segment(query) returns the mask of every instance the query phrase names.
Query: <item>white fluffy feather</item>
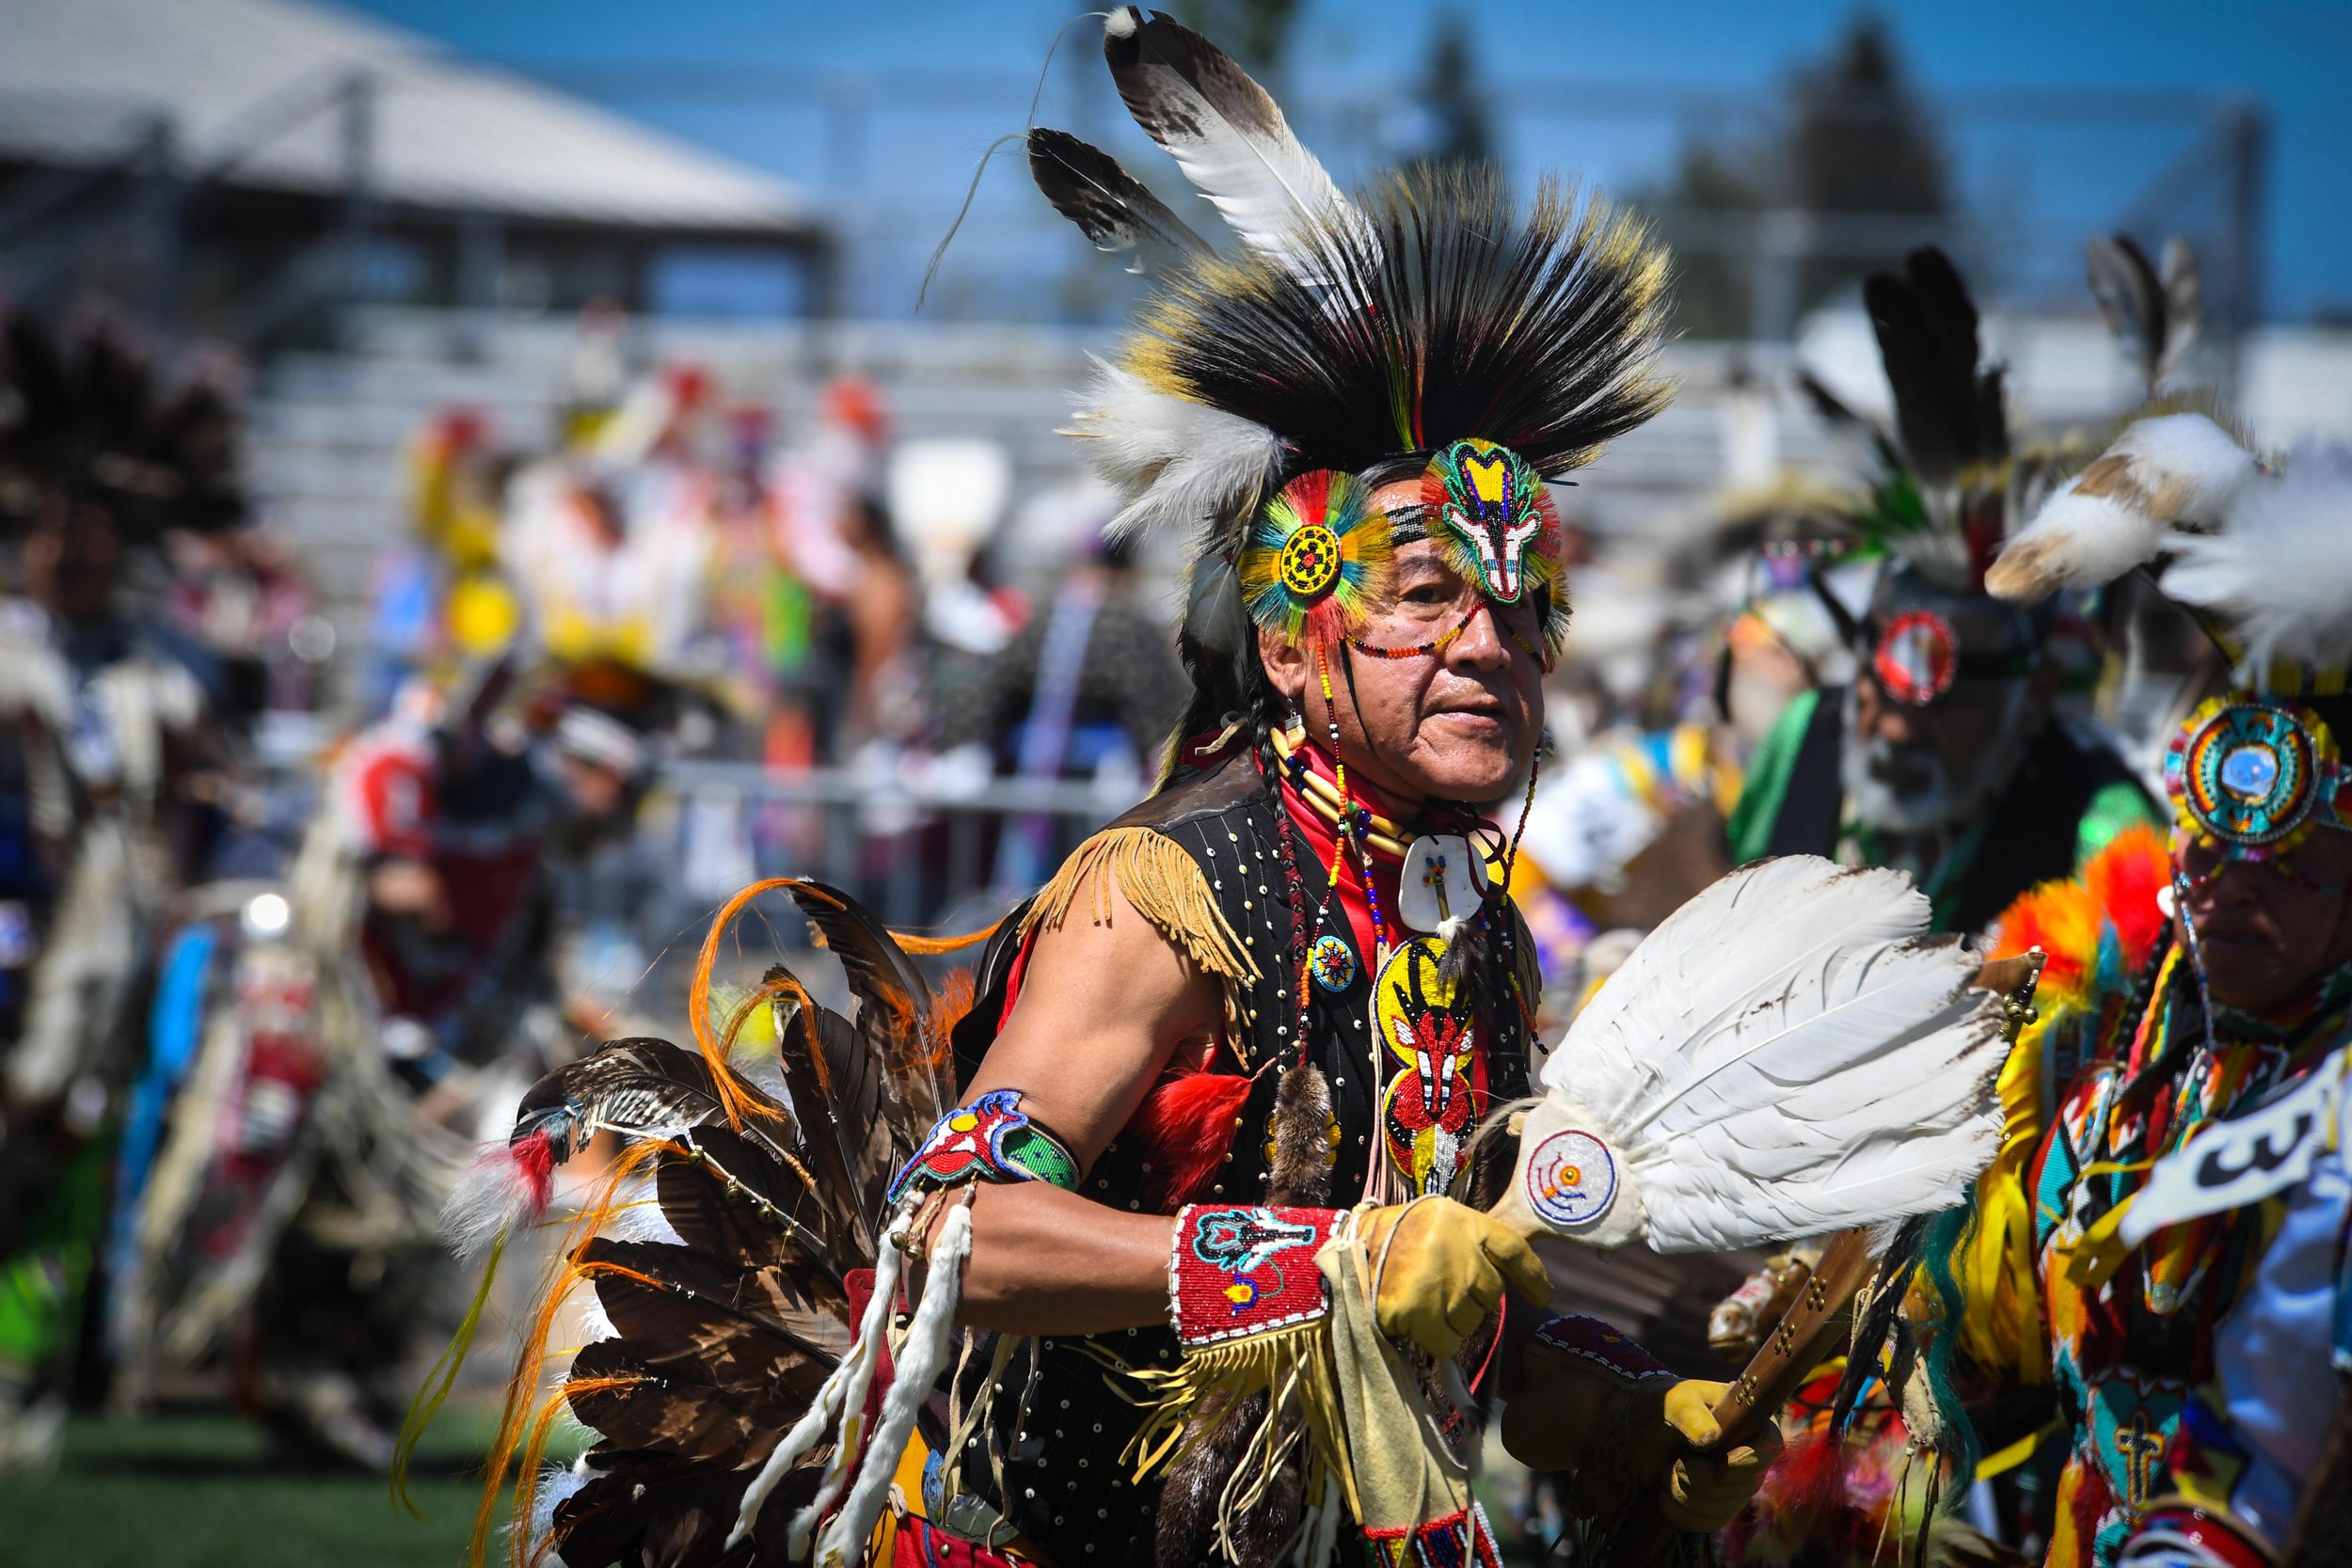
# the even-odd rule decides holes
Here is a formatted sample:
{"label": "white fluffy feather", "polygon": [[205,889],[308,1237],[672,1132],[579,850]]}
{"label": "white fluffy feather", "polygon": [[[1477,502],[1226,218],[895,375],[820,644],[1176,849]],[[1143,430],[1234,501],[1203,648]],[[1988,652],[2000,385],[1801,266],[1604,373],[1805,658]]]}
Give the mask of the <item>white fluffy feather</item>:
{"label": "white fluffy feather", "polygon": [[1658,1251],[1717,1250],[1823,1232],[1953,1205],[1994,1153],[2000,1128],[1992,1085],[2004,1054],[2000,1000],[1969,988],[1979,961],[1957,942],[1926,941],[1929,901],[1896,871],[1842,868],[1817,857],[1788,857],[1740,867],[1700,894],[1647,936],[1577,1020],[1542,1069],[1546,1104],[1529,1117],[1525,1146],[1562,1127],[1582,1127],[1609,1144],[1619,1163],[1619,1213],[1607,1243],[1639,1232]]}
{"label": "white fluffy feather", "polygon": [[[528,1526],[527,1549],[530,1561],[555,1565],[562,1568],[564,1560],[560,1553],[543,1553],[541,1548],[554,1527],[555,1511],[597,1476],[589,1469],[584,1457],[570,1466],[549,1465],[543,1468],[534,1495]],[[509,1525],[509,1530],[521,1527],[520,1520]]]}
{"label": "white fluffy feather", "polygon": [[1133,7],[1118,7],[1107,12],[1104,27],[1114,77],[1130,110],[1248,247],[1289,264],[1303,262],[1296,241],[1301,230],[1327,214],[1348,212],[1349,205],[1320,163],[1291,130],[1279,106],[1261,86],[1212,45],[1162,18],[1147,19]]}
{"label": "white fluffy feather", "polygon": [[[2182,413],[2137,420],[2087,470],[2059,489],[2007,544],[1986,576],[1987,588],[2000,597],[2034,602],[2061,588],[2088,588],[2113,580],[2151,559],[2164,543],[2167,529],[2184,520],[2209,521],[2219,516],[2259,470],[2259,463],[2228,432],[2202,414]],[[2102,476],[2101,494],[2084,495],[2080,488],[2094,476]],[[2120,459],[2125,486],[2116,489],[2111,471]]]}
{"label": "white fluffy feather", "polygon": [[2153,557],[2166,528],[2163,522],[2112,497],[2079,495],[2072,480],[2046,500],[2025,529],[2010,538],[1986,573],[1986,587],[1998,597],[2033,603],[2062,588],[2086,588],[2114,580]]}
{"label": "white fluffy feather", "polygon": [[2248,488],[2233,507],[2219,534],[2170,534],[2166,545],[2179,553],[2163,584],[2171,596],[2224,613],[2237,626],[2247,646],[2240,666],[2242,678],[2256,679],[2275,660],[2291,660],[2341,669],[2352,657],[2352,550],[2347,550],[2347,528],[2352,526],[2352,447],[2309,444],[2288,453],[2277,477]]}
{"label": "white fluffy feather", "polygon": [[546,1212],[553,1191],[548,1169],[529,1166],[507,1143],[482,1146],[466,1172],[450,1187],[439,1215],[438,1227],[445,1243],[461,1261],[470,1262],[483,1256],[514,1227],[533,1222]]}
{"label": "white fluffy feather", "polygon": [[1087,456],[1099,474],[1121,490],[1127,499],[1105,531],[1117,538],[1165,525],[1195,527],[1206,520],[1226,518],[1254,502],[1280,460],[1279,440],[1271,430],[1236,415],[1156,391],[1132,373],[1099,360],[1073,434],[1085,438]]}
{"label": "white fluffy feather", "polygon": [[612,1239],[624,1242],[683,1245],[683,1241],[660,1206],[655,1180],[639,1176],[618,1193],[600,1233]]}

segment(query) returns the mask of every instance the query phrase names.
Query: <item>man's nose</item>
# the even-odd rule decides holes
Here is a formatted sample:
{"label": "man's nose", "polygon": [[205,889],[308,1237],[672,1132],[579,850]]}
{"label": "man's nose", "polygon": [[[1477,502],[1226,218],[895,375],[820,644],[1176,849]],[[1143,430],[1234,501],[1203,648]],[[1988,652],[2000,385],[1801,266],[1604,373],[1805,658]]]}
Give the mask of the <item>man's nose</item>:
{"label": "man's nose", "polygon": [[1910,745],[1917,736],[1916,713],[1906,705],[1883,697],[1875,706],[1870,727],[1874,735],[1886,744],[1897,746]]}
{"label": "man's nose", "polygon": [[1462,666],[1483,669],[1497,669],[1508,664],[1509,654],[1499,621],[1501,608],[1482,594],[1461,631],[1448,648],[1449,661]]}
{"label": "man's nose", "polygon": [[2258,877],[2270,871],[2270,867],[2252,862],[2231,858],[2219,847],[2191,838],[2176,850],[2176,863],[2192,889],[2193,899],[2209,907],[2244,904],[2255,896]]}

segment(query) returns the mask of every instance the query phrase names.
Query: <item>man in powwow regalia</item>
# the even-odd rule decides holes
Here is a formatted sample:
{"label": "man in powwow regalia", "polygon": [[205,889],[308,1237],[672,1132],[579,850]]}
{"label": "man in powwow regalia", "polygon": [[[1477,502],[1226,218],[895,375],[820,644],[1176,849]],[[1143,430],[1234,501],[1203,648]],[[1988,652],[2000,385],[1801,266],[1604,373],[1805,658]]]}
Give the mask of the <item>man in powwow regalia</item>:
{"label": "man in powwow regalia", "polygon": [[1921,1291],[1912,1305],[1929,1335],[1948,1334],[1984,1387],[2048,1389],[2068,1436],[2049,1559],[2056,1565],[2267,1563],[2290,1547],[2300,1511],[2328,1503],[2318,1448],[2343,1397],[2315,1347],[2342,1330],[2342,1176],[2328,1171],[2352,1012],[2352,788],[2337,738],[2352,721],[2352,581],[2342,530],[2352,497],[2352,452],[2312,444],[2268,458],[2218,420],[2186,411],[2140,420],[2051,501],[1988,575],[1993,591],[2026,600],[2155,564],[2162,592],[2210,633],[2232,674],[2176,728],[2164,765],[2174,818],[2169,846],[2152,833],[2127,834],[2092,862],[2082,879],[2037,888],[2000,917],[1999,948],[2048,950],[2042,1020],[2026,1033],[1999,1082],[2008,1125],[1999,1160],[1979,1182],[1949,1291]]}
{"label": "man in powwow regalia", "polygon": [[[2010,427],[2002,367],[1982,359],[1977,309],[1954,266],[1929,246],[1867,279],[1863,292],[1894,401],[1893,428],[1869,434],[1885,463],[1847,558],[1883,561],[1865,612],[1856,617],[1816,578],[1820,595],[1855,656],[1854,678],[1796,698],[1758,747],[1729,825],[1734,863],[1768,854],[1813,853],[1906,870],[1931,894],[1942,929],[1979,933],[2011,898],[2040,881],[2074,873],[2122,830],[2156,813],[2108,738],[2055,712],[2061,673],[2057,606],[2010,603],[1985,591],[1985,573],[2006,538],[2049,490],[2055,451],[2031,448]],[[1837,420],[1865,423],[1816,386],[1815,396]]]}
{"label": "man in powwow regalia", "polygon": [[[1058,210],[1162,279],[1140,327],[1099,374],[1080,434],[1127,499],[1116,529],[1178,528],[1196,545],[1181,644],[1194,688],[1158,793],[1084,845],[995,931],[959,1006],[908,957],[955,944],[893,938],[837,891],[787,879],[739,894],[707,939],[689,1011],[700,1051],[628,1039],[542,1082],[450,1215],[459,1244],[493,1247],[547,1201],[553,1166],[604,1129],[631,1142],[578,1227],[519,1363],[490,1486],[520,1461],[520,1551],[572,1563],[1495,1563],[1498,1549],[1469,1491],[1468,1449],[1500,1400],[1504,1444],[1532,1466],[1571,1471],[1582,1550],[1628,1563],[1692,1552],[1754,1492],[1777,1439],[1726,1429],[1724,1386],[1683,1381],[1599,1322],[1541,1314],[1551,1290],[1531,1235],[1697,1251],[1945,1206],[1991,1155],[2000,1012],[1957,945],[1920,942],[1929,909],[1903,878],[1796,858],[1733,874],[1660,928],[1545,1065],[1543,1099],[1529,1102],[1533,955],[1502,889],[1516,841],[1486,815],[1533,786],[1544,673],[1566,626],[1561,530],[1545,488],[1663,403],[1649,372],[1664,261],[1631,219],[1549,188],[1522,214],[1491,175],[1409,174],[1343,198],[1257,85],[1196,34],[1128,8],[1107,18],[1104,48],[1122,98],[1239,236],[1221,257],[1106,155],[1057,131],[1029,133],[1031,171]],[[709,975],[733,913],[772,887],[791,894],[860,1000],[853,1024],[821,1008],[784,968],[732,1001]],[[566,1291],[593,1297],[590,1337],[549,1398],[536,1391]],[[599,1436],[575,1466],[536,1473],[549,1421],[564,1408]]]}

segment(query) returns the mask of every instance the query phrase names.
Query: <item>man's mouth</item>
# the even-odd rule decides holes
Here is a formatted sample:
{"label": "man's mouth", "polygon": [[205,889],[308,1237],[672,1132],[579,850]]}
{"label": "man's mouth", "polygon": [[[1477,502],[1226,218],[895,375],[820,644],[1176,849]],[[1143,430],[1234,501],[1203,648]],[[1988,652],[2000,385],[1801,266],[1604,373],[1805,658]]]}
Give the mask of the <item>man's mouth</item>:
{"label": "man's mouth", "polygon": [[1932,792],[1941,782],[1939,770],[1932,765],[1909,756],[1874,758],[1868,766],[1872,776],[1899,797],[1914,797]]}
{"label": "man's mouth", "polygon": [[1447,721],[1462,728],[1484,731],[1488,729],[1502,730],[1507,722],[1503,709],[1497,704],[1476,704],[1431,709],[1430,718]]}
{"label": "man's mouth", "polygon": [[2242,952],[2275,949],[2278,944],[2277,935],[2264,921],[2234,915],[2209,916],[2198,913],[2192,904],[2190,908],[2199,940],[2209,950],[2217,949]]}

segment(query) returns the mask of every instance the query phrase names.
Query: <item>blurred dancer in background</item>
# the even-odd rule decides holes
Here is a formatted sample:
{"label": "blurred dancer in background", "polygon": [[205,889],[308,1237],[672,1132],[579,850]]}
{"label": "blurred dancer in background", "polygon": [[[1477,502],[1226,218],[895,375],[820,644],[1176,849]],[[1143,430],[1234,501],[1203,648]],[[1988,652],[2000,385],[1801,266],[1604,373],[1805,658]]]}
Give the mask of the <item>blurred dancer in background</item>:
{"label": "blurred dancer in background", "polygon": [[2007,604],[1984,592],[1984,573],[2011,526],[2048,487],[2046,462],[2014,445],[2001,394],[2002,372],[1980,363],[1977,310],[1947,260],[1930,248],[1913,253],[1904,272],[1874,275],[1864,291],[1896,401],[1896,431],[1873,436],[1888,465],[1868,514],[1855,520],[1867,547],[1887,558],[1861,617],[1821,590],[1859,665],[1851,687],[1825,689],[1792,701],[1756,752],[1729,827],[1733,862],[1801,851],[1907,870],[1930,895],[1941,929],[1978,931],[2026,887],[2072,873],[2127,825],[2154,820],[2154,808],[2111,744],[2054,714],[2061,675],[2057,607]]}
{"label": "blurred dancer in background", "polygon": [[2352,502],[2352,449],[2308,445],[2270,457],[2202,414],[2142,419],[2049,502],[1987,575],[1992,589],[2019,602],[2101,583],[2164,555],[2158,585],[2213,636],[2231,675],[2174,730],[2164,767],[2173,816],[2169,849],[2152,834],[2117,842],[2079,881],[2039,889],[2000,918],[2000,948],[2050,953],[2042,1021],[2026,1034],[2000,1080],[2008,1128],[1997,1163],[1980,1180],[1947,1287],[1914,1298],[1925,1333],[1947,1337],[1988,1388],[2047,1392],[2066,1437],[2048,1560],[2052,1564],[2262,1562],[2291,1543],[2299,1511],[2320,1508],[2323,1534],[2303,1540],[2314,1551],[2341,1548],[2342,1494],[2321,1491],[2320,1434],[2335,1425],[2342,1386],[2308,1375],[2319,1337],[2342,1333],[2342,1231],[2312,1247],[2343,1210],[2317,1158],[2341,1124],[2336,1099],[2352,1012],[2352,800],[2338,738],[2352,722],[2352,575],[2342,530]]}
{"label": "blurred dancer in background", "polygon": [[212,817],[197,782],[219,761],[231,699],[215,659],[170,628],[155,603],[165,540],[174,531],[215,532],[244,522],[237,414],[221,391],[201,380],[172,386],[123,337],[103,327],[62,338],[22,313],[9,318],[0,350],[0,519],[13,549],[13,596],[0,602],[0,1464],[42,1464],[51,1456],[104,1212],[106,1139],[135,1060],[135,1005],[157,923],[200,851]]}
{"label": "blurred dancer in background", "polygon": [[385,1466],[406,1392],[407,1353],[439,1320],[451,1279],[433,1242],[439,1207],[476,1142],[533,1077],[569,1056],[567,1039],[606,1021],[565,1017],[558,956],[579,923],[561,898],[564,869],[628,829],[650,769],[662,706],[655,685],[593,670],[547,669],[524,678],[510,661],[477,669],[452,700],[414,679],[389,715],[344,745],[331,763],[326,799],[290,877],[199,914],[171,950],[156,1026],[156,1106],[124,1158],[111,1325],[119,1356],[118,1402],[137,1408],[170,1376],[226,1370],[237,1401],[265,1420],[290,1461]]}
{"label": "blurred dancer in background", "polygon": [[[1907,870],[1932,900],[1939,929],[1979,934],[2010,901],[2038,882],[2076,875],[2124,831],[2156,821],[2155,808],[2108,737],[2058,714],[2070,626],[2057,602],[2020,606],[1989,593],[1985,577],[2005,542],[2056,483],[2055,453],[2025,449],[2009,426],[2000,368],[1982,364],[1976,309],[1943,254],[1923,248],[1898,273],[1874,274],[1863,290],[1896,405],[1893,433],[1871,429],[1815,383],[1807,390],[1833,420],[1865,430],[1888,467],[1863,510],[1836,536],[1782,546],[1776,563],[1804,570],[1854,662],[1852,683],[1799,695],[1757,748],[1729,826],[1733,860],[1806,852]],[[1907,1477],[1915,1407],[1876,1385],[1833,1443],[1821,1438],[1845,1370],[1834,1360],[1783,1418],[1792,1435],[1805,1434],[1810,1476],[1837,1476],[1835,1497],[1784,1475],[1733,1533],[1734,1559],[1759,1563],[1872,1561],[1882,1538],[1922,1529],[1924,1497],[1943,1478]],[[1820,1259],[1824,1238],[1795,1238],[1711,1315],[1710,1339],[1726,1358],[1742,1362]],[[1864,616],[1854,617],[1824,577],[1831,562],[1881,559]],[[1956,1550],[1968,1527],[1943,1520],[1947,1548]]]}

